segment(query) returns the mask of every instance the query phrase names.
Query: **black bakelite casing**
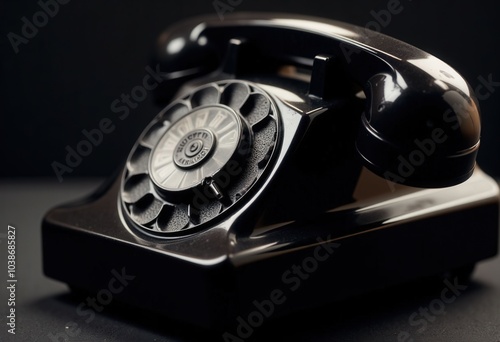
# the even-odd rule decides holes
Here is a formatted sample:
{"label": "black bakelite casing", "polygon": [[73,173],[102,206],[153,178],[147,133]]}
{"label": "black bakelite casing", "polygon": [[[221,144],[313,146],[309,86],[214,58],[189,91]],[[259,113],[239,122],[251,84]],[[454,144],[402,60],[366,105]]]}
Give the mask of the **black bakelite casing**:
{"label": "black bakelite casing", "polygon": [[[498,252],[498,188],[495,182],[474,165],[480,137],[479,110],[471,88],[455,70],[436,58],[412,46],[375,32],[367,37],[363,29],[349,24],[315,18],[272,14],[238,14],[221,21],[214,17],[197,18],[178,24],[161,35],[151,66],[159,69],[164,80],[155,91],[156,101],[167,106],[140,138],[123,169],[94,194],[81,201],[50,210],[43,220],[43,262],[45,275],[68,283],[71,287],[93,293],[108,287],[113,269],[133,277],[116,299],[195,325],[220,329],[236,324],[238,315],[245,319],[266,299],[274,303],[270,318],[419,278],[451,271],[458,272]],[[255,149],[263,124],[250,122],[258,106],[243,110],[251,95],[267,103],[270,119],[277,129],[258,164],[254,183],[248,181],[231,196],[231,187],[224,189],[218,214],[194,222],[187,194],[168,196],[148,179],[151,169],[136,153],[153,153],[154,147],[144,143],[149,130],[191,114],[189,110],[180,114],[170,114],[177,105],[193,110],[207,106],[223,106],[238,113],[247,124]],[[153,207],[137,208],[135,190],[173,211],[182,207],[191,223],[175,232],[160,229],[162,211],[154,213],[155,220],[140,220]],[[247,89],[240,107],[227,99],[241,94],[234,89]],[[206,181],[198,189],[207,189]],[[136,184],[146,184],[143,190]]]}

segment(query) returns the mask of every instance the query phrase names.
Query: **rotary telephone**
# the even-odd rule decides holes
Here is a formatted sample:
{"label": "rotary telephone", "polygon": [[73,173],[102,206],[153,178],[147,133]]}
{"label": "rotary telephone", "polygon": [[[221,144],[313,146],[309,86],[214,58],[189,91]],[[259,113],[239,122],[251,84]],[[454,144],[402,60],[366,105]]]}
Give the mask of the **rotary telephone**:
{"label": "rotary telephone", "polygon": [[163,78],[153,95],[162,108],[138,138],[120,172],[89,198],[51,210],[43,220],[43,262],[45,275],[69,284],[72,288],[95,293],[108,287],[112,269],[128,279],[125,288],[115,295],[117,300],[202,327],[220,328],[244,319],[250,324],[263,317],[270,318],[419,278],[448,272],[466,274],[476,262],[497,254],[499,192],[495,182],[474,165],[480,141],[479,106],[471,88],[453,68],[425,52],[382,34],[340,22],[301,16],[247,13],[230,16],[222,21],[215,17],[194,18],[175,25],[160,35],[151,64]]}

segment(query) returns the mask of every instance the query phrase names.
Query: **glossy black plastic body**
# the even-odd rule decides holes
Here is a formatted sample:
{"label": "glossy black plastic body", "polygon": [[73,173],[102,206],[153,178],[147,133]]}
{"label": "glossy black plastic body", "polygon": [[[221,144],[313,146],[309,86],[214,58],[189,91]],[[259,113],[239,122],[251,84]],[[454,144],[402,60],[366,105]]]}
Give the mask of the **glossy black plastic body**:
{"label": "glossy black plastic body", "polygon": [[[43,221],[43,253],[45,274],[79,289],[94,293],[107,287],[111,269],[122,270],[135,277],[117,297],[121,301],[155,311],[172,318],[211,328],[223,328],[256,310],[255,303],[280,295],[272,317],[418,278],[464,268],[497,253],[498,229],[498,188],[496,183],[478,169],[473,173],[475,152],[479,141],[479,114],[471,91],[463,79],[444,63],[408,45],[381,35],[366,38],[356,33],[357,28],[341,23],[307,21],[303,19],[251,15],[219,23],[212,19],[184,23],[164,34],[160,40],[156,59],[167,80],[157,94],[160,101],[184,94],[201,85],[221,80],[240,79],[258,85],[273,98],[281,117],[280,145],[265,178],[239,202],[199,232],[176,239],[167,240],[144,235],[126,223],[120,210],[119,199],[121,176],[116,176],[94,195],[80,202],[53,209]],[[462,184],[448,188],[421,189],[399,184],[373,174],[398,173],[397,156],[412,153],[414,139],[424,139],[435,128],[445,129],[450,139],[439,145],[425,165],[399,183],[433,187],[454,184],[473,176]],[[184,38],[183,48],[165,56],[169,42]],[[334,42],[349,43],[348,47],[361,50],[347,55]],[[445,83],[441,77],[449,77],[454,81]],[[352,63],[346,63],[345,56],[352,56]],[[450,122],[460,126],[450,129]]]}

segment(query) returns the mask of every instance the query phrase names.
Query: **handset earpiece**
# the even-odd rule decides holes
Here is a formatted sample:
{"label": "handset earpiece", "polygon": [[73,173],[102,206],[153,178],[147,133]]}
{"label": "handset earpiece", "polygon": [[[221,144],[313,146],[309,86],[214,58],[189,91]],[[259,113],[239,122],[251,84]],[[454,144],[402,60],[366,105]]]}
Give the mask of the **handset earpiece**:
{"label": "handset earpiece", "polygon": [[388,180],[409,185],[425,187],[437,187],[455,185],[468,179],[473,174],[480,136],[480,124],[478,108],[475,101],[464,92],[436,80],[422,87],[398,84],[394,76],[387,74],[377,74],[369,79],[367,86],[368,103],[362,117],[356,143],[357,150],[368,168]]}
{"label": "handset earpiece", "polygon": [[158,87],[154,89],[154,93],[155,101],[161,104],[166,104],[184,83],[207,74],[217,69],[221,60],[220,52],[214,49],[212,45],[208,44],[205,37],[187,33],[203,29],[203,25],[198,25],[200,21],[192,20],[188,20],[171,27],[160,35],[153,50],[150,66],[158,72],[164,81],[160,83]]}
{"label": "handset earpiece", "polygon": [[[162,64],[169,75],[182,75],[175,80],[188,80],[187,69],[199,73],[208,73],[221,58],[212,51],[225,51],[232,38],[243,38],[267,58],[312,68],[312,75],[323,75],[322,77],[312,77],[310,89],[312,95],[317,95],[318,90],[334,86],[335,77],[341,74],[345,75],[364,90],[367,100],[356,141],[356,148],[365,166],[380,176],[392,181],[409,185],[427,187],[439,187],[457,184],[469,178],[473,172],[480,138],[480,123],[478,106],[470,87],[458,73],[442,61],[410,45],[382,34],[340,22],[311,20],[303,16],[284,17],[274,14],[257,14],[247,13],[229,16],[222,22],[216,17],[195,18],[196,26],[186,23],[177,27],[176,37],[170,36],[166,49],[176,42],[188,42],[174,54],[166,55]],[[334,68],[342,68],[336,73],[322,74],[324,70],[314,71],[317,67],[324,68],[327,63],[335,63]],[[324,55],[335,57],[324,60]]]}

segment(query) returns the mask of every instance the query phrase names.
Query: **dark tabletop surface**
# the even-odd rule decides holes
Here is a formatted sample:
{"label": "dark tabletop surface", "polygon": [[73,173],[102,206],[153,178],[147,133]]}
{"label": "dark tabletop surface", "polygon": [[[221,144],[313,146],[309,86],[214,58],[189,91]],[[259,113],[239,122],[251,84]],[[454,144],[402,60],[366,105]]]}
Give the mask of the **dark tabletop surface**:
{"label": "dark tabletop surface", "polygon": [[[99,184],[99,180],[66,181],[60,184],[52,180],[1,180],[0,185],[0,259],[1,275],[0,306],[3,319],[0,328],[0,341],[52,341],[50,337],[76,328],[67,322],[76,322],[80,330],[76,336],[68,341],[202,341],[220,339],[220,335],[210,337],[205,332],[125,307],[107,308],[88,324],[77,315],[77,308],[83,299],[71,294],[65,285],[45,277],[42,272],[40,223],[45,211],[54,206],[89,193]],[[431,286],[415,283],[385,290],[335,304],[328,304],[318,309],[281,318],[259,329],[253,335],[257,341],[398,341],[406,332],[409,337],[406,341],[429,341],[500,342],[500,256],[477,264],[472,280],[452,302],[446,304],[438,303],[445,284],[435,284]],[[16,335],[7,333],[8,296],[7,284],[7,225],[16,227],[17,282],[16,287]]]}

